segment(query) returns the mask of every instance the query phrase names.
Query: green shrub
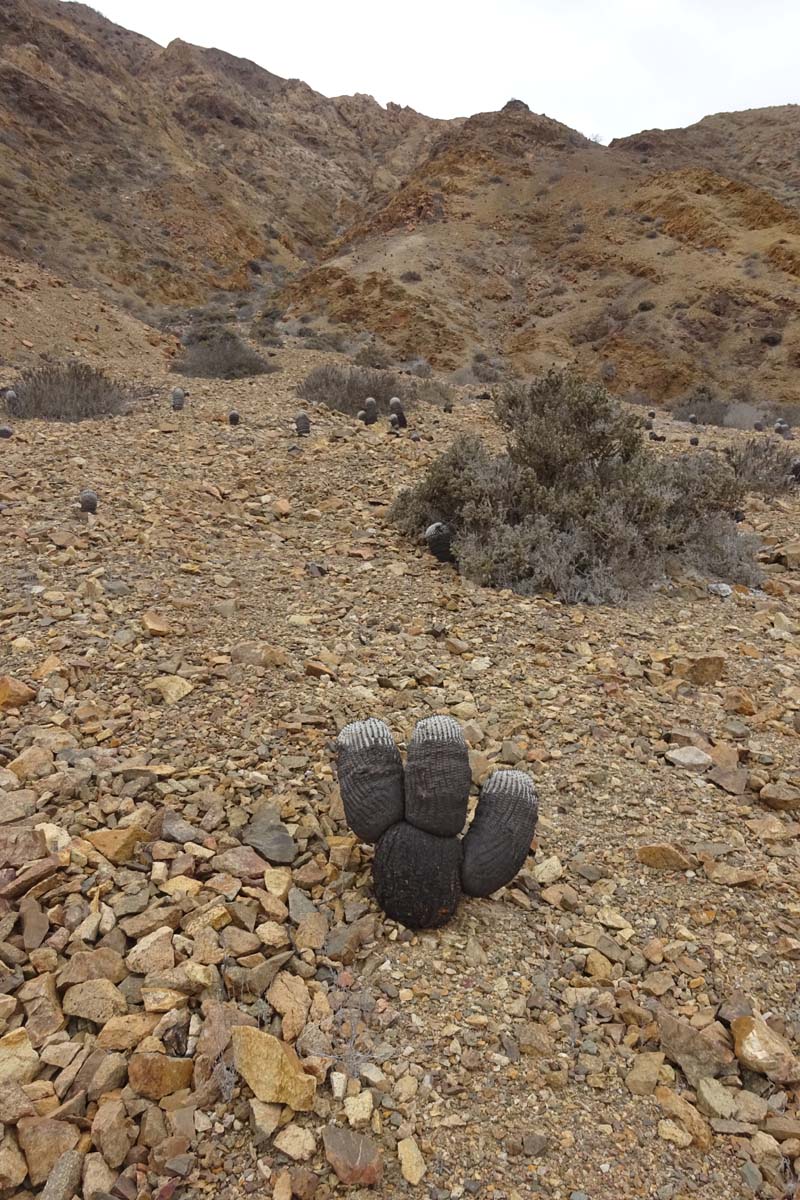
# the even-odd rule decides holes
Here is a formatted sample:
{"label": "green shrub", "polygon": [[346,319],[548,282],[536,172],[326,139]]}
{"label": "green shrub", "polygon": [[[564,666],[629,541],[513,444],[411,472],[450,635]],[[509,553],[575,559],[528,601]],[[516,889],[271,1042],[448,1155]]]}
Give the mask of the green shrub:
{"label": "green shrub", "polygon": [[312,403],[322,403],[330,408],[354,415],[364,407],[365,401],[370,395],[376,400],[379,410],[388,413],[388,401],[395,396],[407,403],[411,398],[408,387],[400,377],[392,372],[365,367],[325,364],[313,369],[297,389],[298,396]]}
{"label": "green shrub", "polygon": [[271,373],[280,369],[243,343],[239,336],[228,330],[216,328],[205,334],[197,333],[192,336],[189,344],[185,346],[181,357],[172,364],[172,370],[185,376],[233,380]]}
{"label": "green shrub", "polygon": [[25,370],[14,388],[16,399],[6,401],[9,415],[17,419],[38,419],[62,421],[73,421],[117,415],[125,412],[134,398],[131,390],[125,385],[107,376],[103,371],[81,362],[66,362],[49,364]]}
{"label": "green shrub", "polygon": [[401,493],[392,510],[393,520],[415,538],[431,523],[444,520],[454,530],[454,549],[462,574],[482,585],[507,588],[526,594],[549,592],[568,602],[617,602],[662,578],[673,559],[719,577],[755,582],[755,541],[738,533],[733,516],[745,492],[730,463],[711,454],[684,454],[672,459],[653,452],[643,438],[639,419],[610,397],[600,384],[587,383],[574,374],[552,370],[529,385],[509,385],[495,401],[497,417],[506,435],[506,451],[494,456],[476,435],[461,437],[430,467],[418,485]]}

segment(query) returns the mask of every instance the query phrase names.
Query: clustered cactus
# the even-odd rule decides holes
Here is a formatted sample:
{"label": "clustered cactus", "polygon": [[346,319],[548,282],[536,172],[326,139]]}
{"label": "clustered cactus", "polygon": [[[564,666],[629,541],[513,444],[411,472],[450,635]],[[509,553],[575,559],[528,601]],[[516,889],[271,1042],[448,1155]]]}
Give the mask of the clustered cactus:
{"label": "clustered cactus", "polygon": [[339,780],[347,823],[362,841],[375,844],[373,879],[376,898],[388,916],[413,929],[441,927],[454,915],[462,894],[484,898],[510,882],[522,866],[529,851],[538,818],[538,802],[531,778],[519,770],[495,771],[483,786],[473,821],[464,837],[459,837],[466,820],[471,773],[467,746],[460,725],[451,717],[435,716],[419,721],[409,742],[405,769],[388,725],[374,718],[349,724],[340,733],[337,742]]}

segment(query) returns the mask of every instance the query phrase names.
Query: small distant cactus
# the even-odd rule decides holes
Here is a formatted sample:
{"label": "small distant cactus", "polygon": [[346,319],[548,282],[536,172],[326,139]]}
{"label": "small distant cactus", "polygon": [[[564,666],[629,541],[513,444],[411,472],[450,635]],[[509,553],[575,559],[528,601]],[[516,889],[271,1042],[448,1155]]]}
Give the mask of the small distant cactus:
{"label": "small distant cactus", "polygon": [[363,410],[359,410],[357,414],[357,419],[366,425],[367,423],[367,413]]}
{"label": "small distant cactus", "polygon": [[378,410],[376,400],[372,397],[368,397],[365,401],[364,409],[365,417],[365,424],[371,425],[376,423],[378,418]]}
{"label": "small distant cactus", "polygon": [[310,419],[305,412],[301,412],[295,417],[294,424],[298,436],[309,436],[311,429],[311,424]]}
{"label": "small distant cactus", "polygon": [[408,423],[402,404],[399,397],[394,397],[389,400],[390,420],[397,424],[397,428],[406,428]]}
{"label": "small distant cactus", "polygon": [[699,437],[694,436],[689,439],[689,444],[692,446],[699,446],[700,442]]}
{"label": "small distant cactus", "polygon": [[233,427],[240,425],[240,413],[236,410],[232,410],[229,412],[228,419],[229,425]]}
{"label": "small distant cactus", "polygon": [[171,399],[171,406],[174,411],[182,411],[185,403],[185,393],[183,389],[179,387],[172,388]]}
{"label": "small distant cactus", "polygon": [[4,425],[0,427],[0,439],[8,439],[12,438],[13,434],[13,430],[8,426]]}
{"label": "small distant cactus", "polygon": [[96,492],[90,489],[85,489],[80,492],[79,501],[81,511],[94,514],[97,510],[98,504],[98,497]]}
{"label": "small distant cactus", "polygon": [[688,418],[689,423],[693,425],[698,425],[698,418],[696,414],[690,414]]}
{"label": "small distant cactus", "polygon": [[764,422],[760,420],[754,422],[753,427],[755,431],[760,432],[764,432],[765,428]]}

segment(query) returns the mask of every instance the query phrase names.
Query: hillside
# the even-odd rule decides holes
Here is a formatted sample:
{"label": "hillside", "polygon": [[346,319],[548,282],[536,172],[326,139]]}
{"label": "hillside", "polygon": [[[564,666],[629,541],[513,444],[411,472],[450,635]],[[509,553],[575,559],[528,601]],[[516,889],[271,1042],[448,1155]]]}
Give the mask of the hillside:
{"label": "hillside", "polygon": [[0,11],[0,250],[37,260],[78,282],[99,284],[133,305],[188,304],[205,300],[214,289],[239,290],[294,269],[354,218],[367,194],[391,189],[415,162],[441,124],[395,105],[385,110],[368,96],[326,99],[299,81],[280,79],[252,63],[178,41],[165,48],[118,27],[82,5],[45,0],[6,0]]}
{"label": "hillside", "polygon": [[297,310],[321,310],[346,323],[375,330],[404,357],[424,356],[449,371],[469,364],[476,352],[500,358],[508,367],[527,373],[557,360],[575,361],[590,373],[602,369],[613,390],[668,401],[701,382],[757,399],[796,402],[800,345],[799,300],[800,217],[766,191],[695,164],[647,165],[623,149],[601,147],[514,102],[497,114],[482,114],[440,137],[428,156],[394,194],[382,200],[342,236],[328,257],[287,289]]}

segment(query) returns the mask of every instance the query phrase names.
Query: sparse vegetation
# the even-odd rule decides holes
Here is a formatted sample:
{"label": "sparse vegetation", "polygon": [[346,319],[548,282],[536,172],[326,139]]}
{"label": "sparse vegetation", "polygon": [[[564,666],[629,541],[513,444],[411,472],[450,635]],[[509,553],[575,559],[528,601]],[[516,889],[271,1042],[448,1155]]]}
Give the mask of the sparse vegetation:
{"label": "sparse vegetation", "polygon": [[37,419],[61,421],[74,421],[118,415],[126,411],[134,397],[132,391],[124,384],[109,377],[101,370],[83,362],[64,362],[43,365],[24,371],[11,396],[7,394],[5,403],[10,416],[19,419]]}
{"label": "sparse vegetation", "polygon": [[402,379],[393,372],[358,366],[342,366],[334,364],[326,364],[313,369],[297,389],[298,396],[312,403],[320,403],[354,416],[363,408],[366,397],[373,396],[380,412],[388,412],[389,400],[396,395],[407,404],[410,398],[408,387]]}
{"label": "sparse vegetation", "polygon": [[589,383],[570,373],[552,370],[531,384],[507,386],[496,401],[496,413],[507,438],[506,452],[493,456],[477,436],[462,437],[432,465],[419,485],[402,493],[392,510],[395,523],[415,538],[434,521],[443,521],[455,531],[454,548],[462,573],[482,585],[511,588],[523,594],[550,592],[568,602],[616,602],[663,577],[673,559],[719,577],[751,582],[759,578],[754,558],[755,540],[738,532],[733,517],[746,490],[729,462],[710,454],[688,454],[669,459],[647,448],[638,418],[615,401],[601,385]]}
{"label": "sparse vegetation", "polygon": [[400,276],[400,280],[405,283],[411,283],[420,282],[422,278],[421,274],[416,271],[410,270],[403,272]]}
{"label": "sparse vegetation", "polygon": [[766,497],[772,497],[788,491],[797,484],[792,472],[793,465],[796,459],[789,446],[772,438],[755,437],[725,448],[725,456],[744,492],[756,493]]}
{"label": "sparse vegetation", "polygon": [[278,370],[277,366],[269,362],[245,344],[237,334],[225,329],[214,329],[205,336],[198,335],[185,348],[180,358],[173,363],[172,370],[186,376],[232,380],[266,374]]}

